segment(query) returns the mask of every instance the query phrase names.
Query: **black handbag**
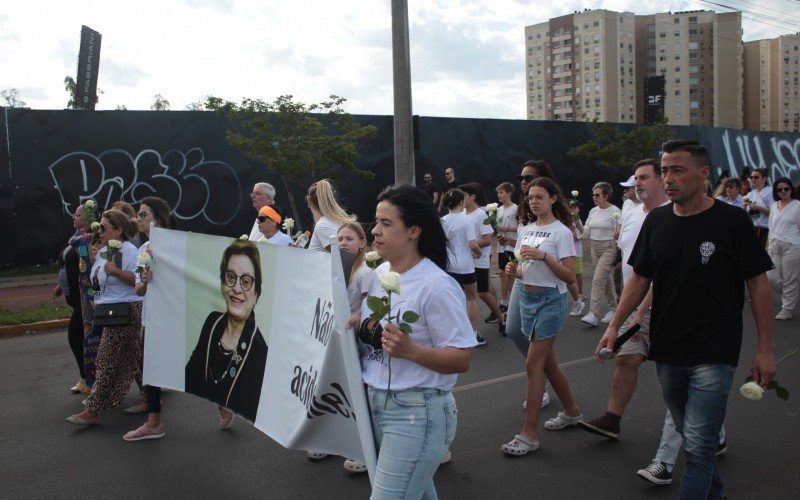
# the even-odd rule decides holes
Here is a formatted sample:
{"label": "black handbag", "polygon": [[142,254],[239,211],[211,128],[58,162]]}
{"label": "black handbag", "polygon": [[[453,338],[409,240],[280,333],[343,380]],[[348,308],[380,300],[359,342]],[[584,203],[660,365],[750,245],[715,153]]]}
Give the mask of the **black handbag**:
{"label": "black handbag", "polygon": [[99,304],[94,306],[94,313],[93,326],[124,326],[131,323],[131,303],[126,302],[117,303]]}

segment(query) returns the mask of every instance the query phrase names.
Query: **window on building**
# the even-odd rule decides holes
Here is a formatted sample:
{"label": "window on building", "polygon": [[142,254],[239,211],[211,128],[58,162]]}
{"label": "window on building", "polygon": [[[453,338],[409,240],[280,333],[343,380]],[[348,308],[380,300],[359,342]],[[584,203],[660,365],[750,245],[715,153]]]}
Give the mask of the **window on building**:
{"label": "window on building", "polygon": [[696,50],[698,47],[698,43],[696,42],[689,42],[689,49],[692,50]]}
{"label": "window on building", "polygon": [[680,22],[680,18],[676,17],[674,19],[674,24],[679,24]]}
{"label": "window on building", "polygon": [[595,33],[593,37],[594,43],[598,43],[600,39],[600,35],[596,33]]}
{"label": "window on building", "polygon": [[600,53],[600,48],[596,46],[594,48],[594,53],[595,55],[599,55]]}
{"label": "window on building", "polygon": [[690,66],[689,72],[692,73],[697,73],[698,71],[698,67],[696,66]]}
{"label": "window on building", "polygon": [[676,72],[680,72],[680,67],[678,66],[675,67],[675,72],[678,73]]}
{"label": "window on building", "polygon": [[698,109],[699,107],[699,102],[697,101],[690,101],[690,109]]}
{"label": "window on building", "polygon": [[688,19],[689,24],[697,24],[697,16],[690,16]]}
{"label": "window on building", "polygon": [[681,95],[681,91],[678,89],[679,90],[675,90],[674,94],[677,96],[680,96]]}
{"label": "window on building", "polygon": [[678,54],[677,56],[676,54],[674,59],[676,60],[680,60],[680,55]]}
{"label": "window on building", "polygon": [[679,37],[680,35],[680,31],[675,31],[674,33],[674,37]]}
{"label": "window on building", "polygon": [[666,33],[664,32],[660,32],[659,34],[659,38],[666,38]]}
{"label": "window on building", "polygon": [[595,20],[594,22],[593,20],[593,27],[599,27],[599,20]]}
{"label": "window on building", "polygon": [[698,31],[697,29],[690,29],[689,32],[689,36],[696,36]]}

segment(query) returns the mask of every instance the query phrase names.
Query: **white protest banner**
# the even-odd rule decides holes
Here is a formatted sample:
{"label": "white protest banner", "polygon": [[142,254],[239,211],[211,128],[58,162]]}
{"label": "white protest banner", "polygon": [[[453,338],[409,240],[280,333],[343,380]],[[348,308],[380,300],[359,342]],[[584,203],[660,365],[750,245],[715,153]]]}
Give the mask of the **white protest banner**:
{"label": "white protest banner", "polygon": [[365,461],[372,476],[375,462],[375,449],[353,332],[344,328],[350,313],[337,247],[332,244],[333,254],[214,236],[153,228],[151,238],[153,278],[145,298],[147,314],[143,378],[147,384],[189,392],[224,406],[252,422],[260,430],[287,448],[317,451]]}

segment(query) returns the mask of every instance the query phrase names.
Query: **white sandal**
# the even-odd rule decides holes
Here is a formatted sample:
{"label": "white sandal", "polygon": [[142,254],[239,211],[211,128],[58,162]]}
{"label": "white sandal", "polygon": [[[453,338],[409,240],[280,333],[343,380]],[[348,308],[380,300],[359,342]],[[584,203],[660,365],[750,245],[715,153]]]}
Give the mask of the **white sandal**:
{"label": "white sandal", "polygon": [[583,419],[582,414],[577,416],[573,417],[567,415],[563,412],[559,412],[557,416],[546,421],[544,425],[545,429],[550,430],[560,430],[566,428],[566,427],[577,426],[579,422]]}
{"label": "white sandal", "polygon": [[519,434],[514,437],[512,441],[501,446],[501,451],[507,455],[512,456],[522,456],[539,449],[539,440],[531,441]]}

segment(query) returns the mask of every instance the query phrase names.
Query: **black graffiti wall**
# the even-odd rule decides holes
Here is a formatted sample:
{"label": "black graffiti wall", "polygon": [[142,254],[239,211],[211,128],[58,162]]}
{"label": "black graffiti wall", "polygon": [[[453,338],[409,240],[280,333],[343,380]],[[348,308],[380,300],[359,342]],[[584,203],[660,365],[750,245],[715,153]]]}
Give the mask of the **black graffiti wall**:
{"label": "black graffiti wall", "polygon": [[[71,215],[78,203],[91,196],[104,208],[119,199],[135,204],[147,195],[162,196],[175,210],[181,229],[234,237],[249,231],[255,216],[248,197],[254,182],[267,181],[277,188],[276,204],[290,211],[286,185],[271,169],[250,160],[225,142],[227,123],[213,112],[91,111],[38,111],[3,108],[0,129],[0,223],[0,268],[27,263],[41,263],[53,260],[71,232]],[[615,183],[630,176],[629,171],[611,171],[604,167],[567,157],[567,150],[591,138],[591,128],[580,123],[438,118],[419,118],[420,147],[416,154],[416,171],[419,185],[424,171],[430,171],[441,186],[445,167],[453,166],[458,182],[479,181],[491,196],[498,183],[515,179],[523,160],[542,157],[552,164],[564,191],[578,190],[586,212],[591,207],[590,186],[603,179]],[[715,177],[724,168],[737,175],[744,166],[767,166],[773,178],[784,176],[800,181],[800,135],[691,127],[673,127],[674,136],[698,139],[711,147]],[[360,115],[359,122],[378,126],[378,136],[362,149],[359,167],[375,172],[374,181],[345,176],[338,181],[340,202],[365,222],[373,219],[375,196],[393,180],[392,117]],[[312,222],[304,201],[304,187],[292,186],[304,229]]]}

